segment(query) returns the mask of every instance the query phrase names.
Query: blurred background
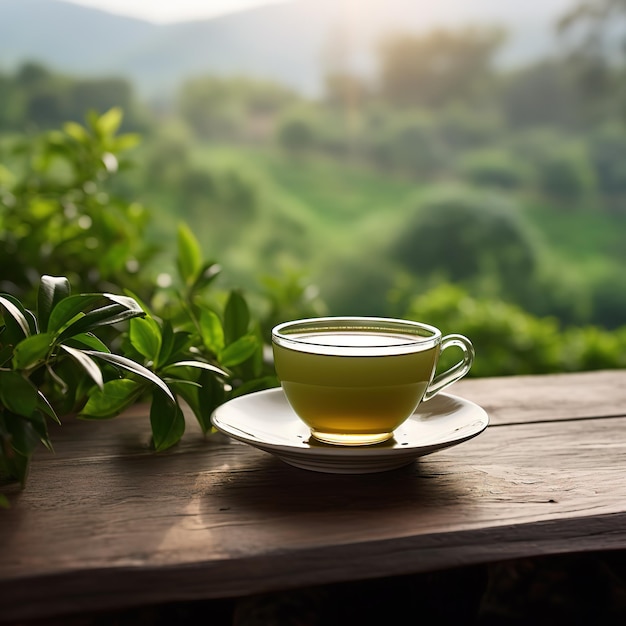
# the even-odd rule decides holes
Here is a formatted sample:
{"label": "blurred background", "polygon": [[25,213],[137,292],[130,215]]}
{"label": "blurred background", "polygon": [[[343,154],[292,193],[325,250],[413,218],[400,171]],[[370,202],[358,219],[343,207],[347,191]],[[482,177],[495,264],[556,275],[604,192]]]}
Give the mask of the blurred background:
{"label": "blurred background", "polygon": [[42,273],[67,274],[77,290],[130,288],[148,300],[175,283],[176,227],[183,221],[197,238],[204,256],[221,265],[220,288],[244,290],[265,332],[277,321],[301,316],[350,314],[411,317],[472,337],[478,354],[473,376],[626,367],[626,92],[624,78],[625,0],[528,0],[522,3],[491,0],[315,0],[172,3],[119,1],[0,0],[0,290],[28,298]]}

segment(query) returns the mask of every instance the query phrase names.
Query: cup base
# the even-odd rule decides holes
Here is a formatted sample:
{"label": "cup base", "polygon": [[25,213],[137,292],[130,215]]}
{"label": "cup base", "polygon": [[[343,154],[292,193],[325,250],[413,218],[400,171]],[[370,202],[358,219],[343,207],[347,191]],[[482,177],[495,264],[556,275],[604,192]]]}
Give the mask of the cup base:
{"label": "cup base", "polygon": [[320,432],[311,428],[311,433],[314,438],[319,441],[326,444],[345,446],[363,446],[379,444],[393,438],[393,432],[366,434],[354,434],[334,433]]}

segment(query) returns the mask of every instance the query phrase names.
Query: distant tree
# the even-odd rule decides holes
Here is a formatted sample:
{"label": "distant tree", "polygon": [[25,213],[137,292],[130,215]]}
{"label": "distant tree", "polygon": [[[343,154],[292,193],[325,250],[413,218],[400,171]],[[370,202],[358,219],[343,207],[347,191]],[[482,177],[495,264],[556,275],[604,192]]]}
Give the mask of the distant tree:
{"label": "distant tree", "polygon": [[142,160],[145,183],[148,188],[168,188],[172,190],[178,190],[185,173],[191,167],[190,150],[191,152],[190,141],[184,134],[178,135],[166,132],[162,132],[152,137],[146,145],[145,153]]}
{"label": "distant tree", "polygon": [[623,208],[626,195],[626,132],[621,125],[613,124],[593,132],[588,140],[590,158],[597,178],[599,189],[611,205],[617,204]]}
{"label": "distant tree", "polygon": [[183,118],[198,136],[205,138],[218,137],[229,137],[245,135],[249,128],[259,120],[276,116],[285,108],[297,99],[294,93],[285,87],[269,81],[260,81],[247,78],[224,78],[207,76],[188,80],[183,84],[178,97],[178,109]]}
{"label": "distant tree", "polygon": [[87,292],[112,290],[112,285],[123,285],[142,297],[140,272],[156,252],[145,236],[150,214],[145,207],[113,192],[112,183],[115,176],[123,169],[125,152],[136,145],[139,139],[136,135],[118,133],[122,120],[122,110],[112,109],[101,116],[91,112],[84,126],[69,121],[62,129],[42,133],[34,139],[27,137],[20,138],[11,159],[11,175],[0,176],[0,288],[19,297],[32,291],[38,283],[41,272],[68,277],[77,290]]}
{"label": "distant tree", "polygon": [[626,92],[624,88],[626,37],[626,0],[580,0],[572,9],[564,14],[558,24],[558,29],[563,38],[567,53],[577,74],[578,82],[588,101],[593,104],[598,115],[617,114],[626,114]]}
{"label": "distant tree", "polygon": [[2,96],[0,99],[0,129],[15,127],[18,120],[20,119],[23,107],[19,93],[12,78],[8,75],[0,74],[0,93]]}
{"label": "distant tree", "polygon": [[34,124],[39,128],[45,129],[61,124],[64,118],[65,102],[62,91],[46,86],[35,90],[27,96],[24,108],[24,121],[28,124]]}
{"label": "distant tree", "polygon": [[40,86],[47,83],[53,79],[53,73],[46,67],[39,63],[29,61],[21,65],[15,73],[15,82],[17,86],[23,89],[27,89]]}
{"label": "distant tree", "polygon": [[554,60],[543,60],[510,73],[503,78],[501,90],[501,100],[505,116],[510,125],[516,128],[525,128],[541,126],[574,127],[582,122],[585,109],[582,100],[582,95],[573,75],[572,68],[566,62]]}
{"label": "distant tree", "polygon": [[567,206],[578,205],[597,189],[596,176],[585,145],[563,143],[549,148],[543,156],[535,163],[538,182],[540,189],[551,198],[566,202]]}
{"label": "distant tree", "polygon": [[528,181],[528,173],[524,163],[512,156],[508,151],[500,149],[472,151],[462,157],[460,166],[461,174],[469,181],[477,185],[508,189],[515,189],[523,186]]}
{"label": "distant tree", "polygon": [[626,367],[626,326],[607,331],[594,326],[562,327],[554,317],[535,316],[517,306],[492,298],[486,298],[453,285],[442,284],[419,295],[412,300],[404,316],[422,321],[429,321],[446,333],[457,332],[470,337],[475,347],[477,356],[470,374],[479,377],[617,368]]}
{"label": "distant tree", "polygon": [[492,61],[495,52],[504,39],[501,30],[468,28],[457,31],[438,30],[423,36],[411,34],[396,34],[384,40],[379,49],[379,72],[378,83],[381,96],[393,105],[412,107],[439,107],[450,102],[473,100],[492,76]]}
{"label": "distant tree", "polygon": [[279,122],[277,130],[277,138],[280,145],[289,151],[295,153],[303,153],[310,150],[315,146],[317,135],[315,121],[311,116],[300,113],[295,113],[287,116]]}
{"label": "distant tree", "polygon": [[21,117],[19,121],[20,126],[33,125],[39,128],[50,128],[59,124],[63,121],[66,98],[67,81],[61,77],[54,74],[42,64],[31,62],[25,62],[16,72],[14,78],[15,88],[21,93],[22,107]]}
{"label": "distant tree", "polygon": [[66,118],[76,121],[83,119],[86,111],[93,110],[100,114],[114,107],[118,107],[125,111],[125,129],[136,124],[133,114],[136,110],[135,99],[132,84],[126,79],[112,77],[114,78],[88,79],[82,79],[72,80],[67,89],[67,105]]}
{"label": "distant tree", "polygon": [[0,80],[5,83],[0,100],[0,124],[5,120],[15,129],[31,126],[37,129],[49,129],[60,125],[68,121],[81,122],[89,111],[101,114],[116,107],[126,111],[123,130],[145,130],[145,114],[141,118],[130,81],[120,78],[102,78],[86,79],[69,77],[56,73],[39,63],[27,62],[17,69],[13,77],[7,77]]}
{"label": "distant tree", "polygon": [[473,109],[468,106],[458,105],[449,106],[438,112],[435,119],[440,137],[450,148],[461,149],[484,147],[492,147],[504,134],[506,125],[501,111],[492,107],[484,107],[479,110]]}
{"label": "distant tree", "polygon": [[429,116],[414,114],[405,115],[395,115],[380,128],[372,132],[366,140],[369,150],[369,156],[376,165],[392,170],[415,176],[431,175],[445,163],[445,155],[444,146],[435,123]]}
{"label": "distant tree", "polygon": [[198,78],[186,82],[182,87],[179,94],[178,105],[180,114],[199,138],[209,138],[232,133],[236,126],[236,116],[238,112],[233,105],[224,81],[216,78]]}
{"label": "distant tree", "polygon": [[433,277],[457,283],[471,284],[481,290],[519,301],[527,297],[533,289],[539,267],[538,249],[530,231],[515,205],[500,197],[466,188],[443,188],[423,197],[401,226],[401,230],[391,243],[389,254],[413,275],[423,281]]}

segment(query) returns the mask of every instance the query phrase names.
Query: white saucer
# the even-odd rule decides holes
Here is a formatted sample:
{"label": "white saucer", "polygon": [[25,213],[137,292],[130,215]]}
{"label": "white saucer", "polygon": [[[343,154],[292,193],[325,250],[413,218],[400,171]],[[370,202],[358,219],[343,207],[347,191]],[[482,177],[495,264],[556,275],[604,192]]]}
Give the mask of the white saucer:
{"label": "white saucer", "polygon": [[484,431],[489,422],[488,414],[476,403],[445,393],[441,393],[419,406],[416,412],[401,426],[395,431],[393,440],[373,446],[347,447],[322,444],[311,438],[308,427],[299,419],[289,405],[281,388],[275,388],[238,397],[224,403],[213,412],[211,420],[216,429],[231,437],[274,455],[290,465],[319,472],[352,474],[371,473],[395,469],[411,463],[417,458],[471,439]]}

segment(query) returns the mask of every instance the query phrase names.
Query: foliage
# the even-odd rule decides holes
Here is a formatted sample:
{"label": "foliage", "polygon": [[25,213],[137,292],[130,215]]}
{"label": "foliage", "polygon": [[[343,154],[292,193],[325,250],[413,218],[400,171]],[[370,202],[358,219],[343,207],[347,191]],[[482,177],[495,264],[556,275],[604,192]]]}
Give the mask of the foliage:
{"label": "foliage", "polygon": [[574,145],[559,145],[546,152],[543,159],[536,163],[538,184],[540,189],[546,194],[554,199],[567,202],[569,206],[577,203],[582,199],[586,198],[596,190],[596,179],[594,170],[584,146]]}
{"label": "foliage", "polygon": [[[143,387],[140,379],[157,386],[163,396],[164,411],[172,411],[175,404],[173,396],[163,381],[133,361],[112,353],[96,334],[98,329],[145,315],[133,298],[104,293],[71,296],[69,281],[63,277],[42,276],[36,312],[28,311],[19,300],[8,294],[0,295],[0,422],[0,474],[16,478],[25,483],[29,460],[38,442],[52,448],[47,426],[47,420],[59,421],[58,413],[63,415],[81,409],[87,392],[93,385],[100,390],[100,406],[112,400],[104,395],[105,386],[123,388],[128,399],[135,399]],[[106,382],[111,375],[106,365],[111,365],[117,370],[131,371],[135,379],[123,379],[117,376]]]}
{"label": "foliage", "polygon": [[504,120],[503,113],[494,107],[482,107],[478,110],[467,103],[447,106],[436,115],[435,120],[442,142],[450,148],[460,153],[468,149],[475,149],[489,147],[499,144],[507,130]]}
{"label": "foliage", "polygon": [[470,182],[482,186],[490,186],[503,189],[514,189],[522,187],[528,182],[529,176],[524,164],[515,159],[509,152],[494,149],[490,150],[474,151],[465,155],[461,160],[461,174]]}
{"label": "foliage", "polygon": [[155,251],[144,238],[149,213],[141,204],[115,196],[108,187],[111,178],[127,165],[121,154],[138,143],[138,135],[118,133],[122,118],[122,110],[115,108],[100,116],[94,113],[88,114],[86,127],[69,121],[61,131],[49,131],[39,136],[18,141],[10,150],[15,166],[0,177],[0,266],[3,270],[2,288],[24,297],[36,288],[40,269],[45,267],[48,274],[67,276],[74,288],[81,291],[107,291],[117,284],[138,290],[142,284],[137,275]]}
{"label": "foliage", "polygon": [[262,336],[269,341],[272,328],[279,323],[295,319],[326,316],[328,312],[326,306],[325,301],[320,298],[319,290],[315,285],[310,283],[307,276],[299,272],[292,271],[280,278],[270,275],[264,275],[260,278],[264,288],[264,294],[269,304],[268,309],[262,319]]}
{"label": "foliage", "polygon": [[[1,294],[0,359],[0,468],[2,475],[16,477],[24,484],[30,456],[39,440],[51,450],[46,421],[75,413],[84,420],[108,419],[118,415],[132,404],[151,395],[150,417],[153,447],[157,452],[168,449],[180,440],[185,430],[184,405],[190,408],[205,434],[212,430],[210,417],[213,410],[231,397],[277,385],[276,379],[263,362],[263,339],[259,327],[252,324],[246,299],[237,291],[230,292],[221,315],[206,299],[206,291],[219,273],[219,266],[203,260],[197,241],[186,225],[180,225],[178,235],[179,252],[177,263],[183,286],[171,307],[163,307],[168,316],[158,316],[136,298],[105,293],[71,296],[68,278],[43,276],[39,289],[37,311],[33,313],[11,294]],[[114,331],[112,341],[118,339],[122,354],[114,354],[102,340],[100,331],[105,327]],[[128,320],[128,330],[122,334],[117,325]],[[122,378],[120,369],[130,373]]]}
{"label": "foliage", "polygon": [[396,105],[435,107],[454,101],[465,101],[474,99],[479,95],[491,73],[491,62],[495,51],[503,39],[503,33],[489,28],[469,28],[458,31],[437,30],[422,36],[407,34],[397,34],[389,37],[380,45],[380,62],[379,90],[384,99]]}
{"label": "foliage", "polygon": [[[161,273],[161,289],[149,282],[143,262],[152,251],[143,234],[150,215],[136,204],[104,193],[104,184],[123,164],[118,153],[136,142],[136,137],[115,134],[121,121],[121,111],[114,109],[101,116],[89,114],[87,127],[68,122],[63,132],[48,133],[24,145],[31,166],[0,169],[3,209],[0,220],[1,249],[4,293],[0,298],[0,473],[25,481],[30,457],[39,441],[51,449],[46,420],[58,421],[73,413],[84,419],[110,419],[136,401],[149,401],[153,448],[160,452],[179,442],[185,431],[184,406],[196,417],[205,435],[211,431],[210,416],[215,407],[232,397],[278,384],[263,358],[264,343],[260,323],[252,320],[246,299],[238,289],[223,293],[212,289],[221,269],[215,262],[205,260],[195,235],[184,222],[177,227],[176,278]],[[226,178],[224,197],[239,205],[249,188],[239,180]],[[39,267],[56,272],[39,278]],[[69,294],[73,279],[80,295]],[[28,299],[36,301],[36,308],[27,304]]]}
{"label": "foliage", "polygon": [[277,139],[280,145],[292,153],[302,153],[310,150],[315,146],[318,136],[315,119],[301,112],[291,113],[281,119],[277,129]]}
{"label": "foliage", "polygon": [[510,126],[516,129],[542,128],[549,127],[577,129],[584,121],[587,111],[581,99],[580,89],[575,80],[572,70],[565,60],[543,59],[535,63],[517,69],[507,74],[502,81],[500,99],[505,116]]}
{"label": "foliage", "polygon": [[405,269],[423,281],[437,277],[446,281],[466,283],[490,292],[512,297],[520,294],[527,295],[538,268],[538,255],[535,244],[515,204],[500,196],[477,192],[464,187],[437,189],[420,199],[390,245],[389,252]]}
{"label": "foliage", "polygon": [[0,102],[0,128],[17,129],[29,129],[34,127],[37,131],[54,128],[69,120],[79,122],[83,119],[86,111],[93,110],[101,114],[115,107],[123,109],[126,113],[125,125],[127,129],[138,130],[144,127],[148,119],[147,113],[140,108],[136,101],[132,86],[126,79],[116,77],[104,78],[72,78],[55,73],[42,64],[29,61],[18,67],[13,76],[1,77],[3,98]]}
{"label": "foliage", "polygon": [[599,190],[605,195],[610,206],[618,210],[620,205],[615,206],[615,201],[622,201],[621,206],[623,206],[623,200],[626,195],[626,132],[623,126],[618,124],[611,124],[599,129],[590,136],[588,141],[589,149],[589,156],[596,176]]}
{"label": "foliage", "polygon": [[445,160],[445,148],[432,121],[425,115],[399,115],[372,134],[372,139],[366,142],[373,162],[386,169],[403,173],[416,177],[422,177],[430,175],[440,169]]}
{"label": "foliage", "polygon": [[438,286],[417,296],[412,300],[406,313],[406,317],[436,325],[445,333],[461,333],[471,338],[476,350],[476,359],[471,372],[472,377],[548,373],[567,371],[581,371],[606,368],[622,368],[626,366],[626,325],[612,332],[591,326],[562,328],[554,317],[534,317],[517,306],[494,299],[474,296],[460,286],[448,284]]}
{"label": "foliage", "polygon": [[183,84],[178,99],[178,107],[180,114],[196,135],[204,139],[230,137],[253,139],[268,134],[262,127],[266,121],[297,100],[296,95],[288,89],[275,83],[244,78],[229,79],[208,76],[190,79]]}
{"label": "foliage", "polygon": [[[252,391],[278,385],[271,366],[264,359],[264,338],[260,322],[252,319],[247,301],[239,289],[233,289],[222,298],[211,297],[213,285],[222,269],[215,261],[204,259],[198,242],[190,228],[183,223],[178,226],[178,246],[177,267],[180,286],[169,288],[155,297],[153,306],[159,314],[151,314],[144,320],[131,321],[129,334],[124,345],[125,352],[163,378],[173,389],[174,393],[181,396],[192,410],[205,434],[211,430],[210,415],[215,408],[228,399]],[[218,372],[227,378],[224,385],[213,375]]]}
{"label": "foliage", "polygon": [[574,3],[571,9],[564,14],[557,25],[560,34],[566,43],[567,54],[588,107],[592,108],[599,115],[623,116],[625,97],[623,88],[624,70],[624,19],[626,15],[626,2],[622,0],[589,0]]}

